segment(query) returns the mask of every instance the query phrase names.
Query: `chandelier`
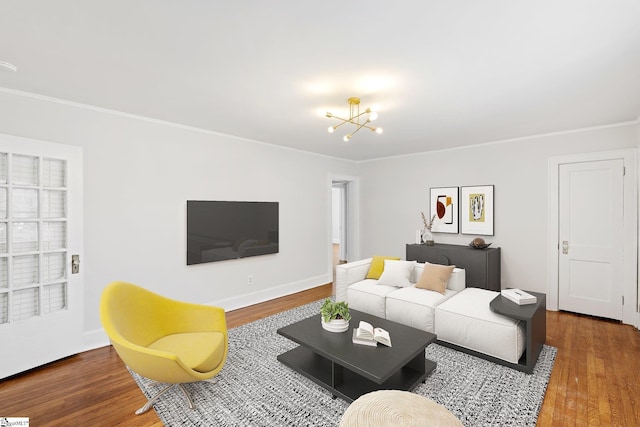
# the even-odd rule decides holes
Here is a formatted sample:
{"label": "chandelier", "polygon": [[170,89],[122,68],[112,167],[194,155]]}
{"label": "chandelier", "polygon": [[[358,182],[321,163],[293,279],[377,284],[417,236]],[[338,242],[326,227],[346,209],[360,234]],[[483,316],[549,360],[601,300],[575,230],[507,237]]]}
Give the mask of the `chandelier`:
{"label": "chandelier", "polygon": [[341,126],[347,123],[351,124],[355,126],[355,130],[354,130],[343,137],[344,142],[348,142],[354,134],[364,127],[379,134],[381,134],[384,130],[380,127],[375,127],[368,125],[373,121],[377,119],[378,115],[377,113],[368,108],[360,114],[360,98],[352,97],[347,100],[350,107],[349,119],[345,119],[337,116],[329,112],[326,113],[326,117],[340,120],[342,122],[328,128],[328,132],[332,133]]}

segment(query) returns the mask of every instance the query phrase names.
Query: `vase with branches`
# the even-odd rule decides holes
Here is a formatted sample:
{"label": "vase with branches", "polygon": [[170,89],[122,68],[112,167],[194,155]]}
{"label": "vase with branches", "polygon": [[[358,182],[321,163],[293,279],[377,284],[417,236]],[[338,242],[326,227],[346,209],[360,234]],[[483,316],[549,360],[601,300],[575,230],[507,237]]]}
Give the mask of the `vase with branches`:
{"label": "vase with branches", "polygon": [[421,214],[423,225],[423,227],[420,234],[421,238],[421,243],[429,246],[433,246],[434,242],[432,232],[432,228],[436,215],[434,214],[429,222],[424,214],[421,210]]}

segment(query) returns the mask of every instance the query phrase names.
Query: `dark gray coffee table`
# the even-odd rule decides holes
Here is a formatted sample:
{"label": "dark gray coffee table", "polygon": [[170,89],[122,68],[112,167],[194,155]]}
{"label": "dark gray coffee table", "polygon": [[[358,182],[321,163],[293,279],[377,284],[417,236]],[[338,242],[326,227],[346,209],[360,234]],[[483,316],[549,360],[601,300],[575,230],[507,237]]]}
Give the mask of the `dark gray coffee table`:
{"label": "dark gray coffee table", "polygon": [[[334,396],[338,396],[350,402],[369,392],[382,389],[390,389],[411,391],[421,383],[436,367],[436,363],[425,358],[425,348],[436,339],[436,335],[417,329],[354,310],[350,310],[352,317],[349,330],[342,333],[335,333],[324,330],[321,325],[321,318],[319,314],[279,329],[279,334],[299,344],[296,348],[277,356],[279,361],[330,391]],[[393,347],[388,347],[380,344],[376,347],[353,344],[352,339],[353,329],[357,327],[361,319],[389,331]]]}

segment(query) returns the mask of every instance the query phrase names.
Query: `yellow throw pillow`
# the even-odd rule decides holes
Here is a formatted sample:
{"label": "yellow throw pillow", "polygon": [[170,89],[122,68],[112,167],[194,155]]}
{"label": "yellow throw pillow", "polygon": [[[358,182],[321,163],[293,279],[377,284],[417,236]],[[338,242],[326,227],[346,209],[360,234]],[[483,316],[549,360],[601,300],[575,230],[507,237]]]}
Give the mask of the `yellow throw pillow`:
{"label": "yellow throw pillow", "polygon": [[434,264],[425,264],[422,274],[417,283],[416,288],[426,289],[438,292],[444,295],[445,294],[446,286],[455,266],[446,266]]}
{"label": "yellow throw pillow", "polygon": [[384,259],[391,260],[400,260],[400,257],[380,256],[373,256],[371,265],[369,270],[366,276],[366,279],[379,279],[384,269]]}

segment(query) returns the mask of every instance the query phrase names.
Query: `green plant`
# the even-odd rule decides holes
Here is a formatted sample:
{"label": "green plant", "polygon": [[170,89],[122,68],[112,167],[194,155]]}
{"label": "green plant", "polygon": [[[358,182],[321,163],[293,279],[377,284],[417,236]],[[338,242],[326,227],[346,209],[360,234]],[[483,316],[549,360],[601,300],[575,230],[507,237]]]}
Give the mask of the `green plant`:
{"label": "green plant", "polygon": [[334,319],[343,319],[348,321],[352,318],[349,312],[348,303],[343,301],[335,302],[331,301],[328,297],[323,303],[320,310],[321,315],[324,321],[327,322]]}

